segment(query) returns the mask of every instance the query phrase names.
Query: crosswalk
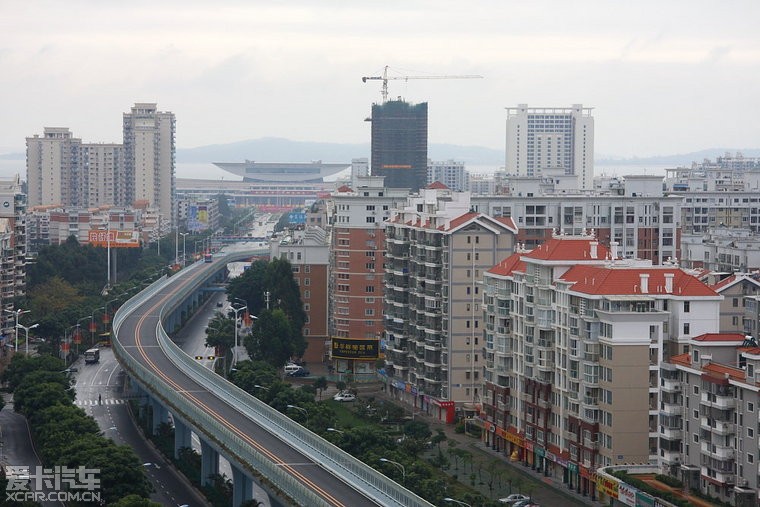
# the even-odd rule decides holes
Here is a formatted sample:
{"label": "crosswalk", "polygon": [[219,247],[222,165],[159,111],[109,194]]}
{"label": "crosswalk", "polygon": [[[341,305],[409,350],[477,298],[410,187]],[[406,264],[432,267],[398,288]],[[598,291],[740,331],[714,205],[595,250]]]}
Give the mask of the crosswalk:
{"label": "crosswalk", "polygon": [[123,399],[112,399],[102,399],[102,402],[99,403],[98,400],[75,400],[73,405],[80,406],[87,406],[108,405],[115,405],[124,404],[125,400]]}

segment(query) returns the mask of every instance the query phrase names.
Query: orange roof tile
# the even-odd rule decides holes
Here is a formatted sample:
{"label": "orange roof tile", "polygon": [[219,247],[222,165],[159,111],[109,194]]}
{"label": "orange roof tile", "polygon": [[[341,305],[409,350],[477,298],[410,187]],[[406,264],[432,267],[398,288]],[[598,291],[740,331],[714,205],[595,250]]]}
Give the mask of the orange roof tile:
{"label": "orange roof tile", "polygon": [[337,189],[337,192],[353,192],[353,191],[350,187],[346,185],[343,185]]}
{"label": "orange roof tile", "polygon": [[665,273],[673,274],[673,288],[671,294],[675,296],[687,296],[696,297],[717,296],[717,293],[694,277],[677,268],[660,268],[656,267],[640,268],[610,268],[602,266],[575,265],[562,275],[563,280],[574,283],[571,288],[573,291],[598,295],[641,295],[641,274],[649,274],[647,294],[659,295],[668,294],[665,290]]}
{"label": "orange roof tile", "polygon": [[447,229],[444,225],[438,228],[441,230],[450,230],[454,229],[463,224],[475,218],[481,214],[474,212],[469,212],[471,213],[466,213],[458,217],[451,220]]}
{"label": "orange roof tile", "polygon": [[487,272],[497,275],[509,276],[515,271],[524,271],[526,268],[526,263],[520,259],[523,254],[515,253],[499,262],[499,263],[488,270]]}
{"label": "orange roof tile", "polygon": [[737,380],[745,380],[746,376],[744,370],[737,368],[717,363],[708,363],[701,369],[705,372],[709,374],[716,374],[712,376],[724,376],[727,374],[729,378]]}
{"label": "orange roof tile", "polygon": [[516,230],[517,230],[517,227],[515,223],[511,217],[493,217],[495,220],[505,225],[511,229]]}
{"label": "orange roof tile", "polygon": [[731,284],[736,280],[736,275],[732,275],[716,283],[711,285],[710,287],[717,292],[718,292],[723,288]]}
{"label": "orange roof tile", "polygon": [[448,190],[450,188],[438,180],[425,187],[428,189],[444,189]]}
{"label": "orange roof tile", "polygon": [[590,252],[590,243],[597,241],[592,239],[564,238],[556,237],[548,240],[524,256],[534,259],[553,261],[603,261],[608,257],[609,249],[603,245],[597,244],[597,256],[592,258]]}
{"label": "orange roof tile", "polygon": [[669,362],[675,364],[679,364],[685,366],[691,366],[691,357],[689,353],[683,353],[683,354],[672,356]]}
{"label": "orange roof tile", "polygon": [[745,335],[740,333],[705,333],[692,339],[692,340],[703,342],[743,342],[745,339]]}
{"label": "orange roof tile", "polygon": [[760,355],[760,347],[740,347],[736,350],[738,350],[747,354],[754,355]]}

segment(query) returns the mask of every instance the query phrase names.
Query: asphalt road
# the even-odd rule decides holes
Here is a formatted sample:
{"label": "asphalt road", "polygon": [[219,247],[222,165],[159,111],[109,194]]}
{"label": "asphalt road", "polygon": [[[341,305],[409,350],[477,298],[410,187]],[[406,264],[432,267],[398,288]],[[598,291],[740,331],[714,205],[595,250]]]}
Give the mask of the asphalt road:
{"label": "asphalt road", "polygon": [[[365,496],[306,456],[243,414],[217,394],[198,384],[175,366],[159,349],[155,330],[158,322],[159,310],[172,293],[180,289],[189,278],[198,272],[191,270],[183,270],[173,276],[173,284],[159,292],[124,320],[118,334],[118,340],[129,354],[192,403],[207,412],[221,424],[256,448],[287,472],[309,487],[331,505],[347,506],[378,505],[375,501]],[[197,269],[214,269],[214,265],[208,264]]]}
{"label": "asphalt road", "polygon": [[145,468],[155,490],[150,499],[165,506],[189,505],[194,506],[204,506],[208,504],[192,487],[187,480],[165,461],[161,454],[146,442],[130,416],[123,393],[124,373],[109,348],[102,348],[100,356],[100,363],[85,365],[81,359],[74,365],[79,370],[72,375],[75,380],[76,397],[75,405],[79,406],[95,419],[104,434],[118,444],[126,445],[132,448]]}

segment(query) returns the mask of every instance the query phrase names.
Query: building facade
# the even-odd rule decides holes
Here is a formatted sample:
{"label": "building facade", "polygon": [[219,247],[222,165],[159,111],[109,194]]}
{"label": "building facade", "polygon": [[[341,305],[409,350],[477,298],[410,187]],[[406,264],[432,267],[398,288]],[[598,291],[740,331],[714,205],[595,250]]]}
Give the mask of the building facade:
{"label": "building facade", "polygon": [[385,318],[386,375],[390,393],[402,402],[424,411],[441,421],[452,422],[458,414],[474,413],[482,391],[482,344],[481,277],[500,257],[514,249],[517,230],[510,218],[495,218],[472,211],[468,193],[455,193],[440,184],[434,184],[408,199],[407,204],[396,211],[386,225]]}
{"label": "building facade", "polygon": [[569,108],[530,108],[525,104],[521,104],[516,107],[507,108],[506,169],[509,174],[528,177],[539,176],[545,169],[560,168],[568,175],[575,175],[580,189],[593,189],[594,165],[594,119],[591,114],[592,108],[585,108],[578,103]]}
{"label": "building facade", "polygon": [[453,160],[441,161],[433,161],[429,160],[427,168],[427,185],[437,182],[442,183],[452,190],[460,192],[469,190],[470,175],[467,171],[463,162]]}
{"label": "building facade", "polygon": [[88,205],[82,201],[81,189],[85,188],[83,179],[82,148],[81,139],[75,138],[68,128],[45,127],[42,137],[35,135],[26,139],[27,177],[28,205],[33,206],[53,204],[72,206]]}
{"label": "building facade", "polygon": [[571,487],[594,498],[596,492],[593,477],[595,468],[621,463],[644,463],[657,459],[658,369],[661,362],[688,349],[690,337],[717,329],[720,296],[700,281],[675,266],[653,266],[647,262],[620,260],[615,243],[609,251],[591,235],[573,236],[558,235],[532,251],[516,253],[487,271],[484,283],[484,322],[485,384],[481,416],[489,445],[543,472],[563,479]]}
{"label": "building facade", "polygon": [[[15,323],[13,312],[17,309],[13,305],[16,299],[24,296],[26,292],[27,239],[26,224],[27,196],[21,192],[21,185],[18,175],[12,179],[0,181],[0,248],[0,305],[4,311],[0,320],[3,338],[13,336]],[[5,343],[0,343],[5,352]]]}
{"label": "building facade", "polygon": [[411,104],[401,100],[392,100],[379,104],[373,104],[371,122],[371,172],[373,176],[385,176],[385,186],[392,188],[407,188],[414,192],[421,188],[425,187],[427,178],[428,103]]}
{"label": "building facade", "polygon": [[158,111],[156,103],[136,103],[129,113],[123,113],[123,140],[125,163],[124,167],[127,182],[126,193],[126,201],[130,204],[139,201],[147,202],[148,206],[156,208],[167,223],[175,224],[176,214],[174,197],[175,185],[175,117],[173,113]]}

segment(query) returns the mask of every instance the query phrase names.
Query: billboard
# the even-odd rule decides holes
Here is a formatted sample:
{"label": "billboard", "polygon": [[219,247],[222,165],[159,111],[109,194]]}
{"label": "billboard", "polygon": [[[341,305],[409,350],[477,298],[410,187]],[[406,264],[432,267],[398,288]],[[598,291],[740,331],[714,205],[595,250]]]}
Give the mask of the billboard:
{"label": "billboard", "polygon": [[207,204],[189,204],[187,210],[187,230],[193,232],[198,232],[208,230],[209,226],[209,217]]}
{"label": "billboard", "polygon": [[331,353],[333,358],[355,359],[366,360],[378,359],[378,339],[361,339],[339,338],[332,337],[331,340]]}
{"label": "billboard", "polygon": [[90,230],[88,233],[88,243],[94,246],[116,248],[140,248],[140,244],[139,231],[128,230],[124,231],[118,230]]}
{"label": "billboard", "polygon": [[290,212],[288,218],[290,224],[305,224],[306,220],[306,214],[302,212]]}

